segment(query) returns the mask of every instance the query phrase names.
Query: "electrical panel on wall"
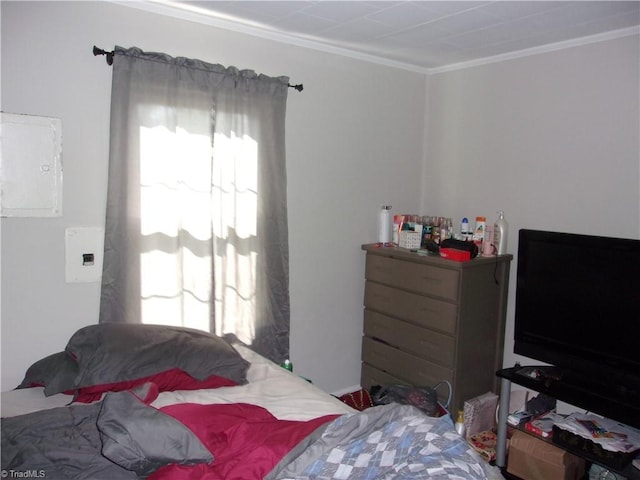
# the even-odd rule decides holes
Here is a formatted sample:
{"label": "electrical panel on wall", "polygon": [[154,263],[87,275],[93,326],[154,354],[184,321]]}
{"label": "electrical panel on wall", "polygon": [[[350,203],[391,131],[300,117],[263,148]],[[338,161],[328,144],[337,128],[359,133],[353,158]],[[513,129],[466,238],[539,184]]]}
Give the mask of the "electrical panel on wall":
{"label": "electrical panel on wall", "polygon": [[62,217],[62,183],[63,177],[61,120],[56,118],[0,112],[0,139],[1,145],[0,154],[0,217]]}

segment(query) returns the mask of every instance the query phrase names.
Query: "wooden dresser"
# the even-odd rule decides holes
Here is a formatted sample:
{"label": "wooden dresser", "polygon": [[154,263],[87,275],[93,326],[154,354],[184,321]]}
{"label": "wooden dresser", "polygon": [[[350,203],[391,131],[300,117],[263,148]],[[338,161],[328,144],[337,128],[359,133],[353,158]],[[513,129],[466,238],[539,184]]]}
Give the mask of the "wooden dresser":
{"label": "wooden dresser", "polygon": [[[451,382],[453,393],[449,409],[453,412],[463,408],[464,401],[489,391],[498,392],[498,382],[494,373],[502,367],[505,319],[511,255],[485,258],[481,257],[465,262],[444,259],[435,254],[423,255],[400,248],[363,245],[366,255],[364,306],[364,324],[361,383],[363,387],[396,383],[413,385],[432,386],[443,380]],[[448,393],[446,388],[438,388],[440,401],[445,401]]]}

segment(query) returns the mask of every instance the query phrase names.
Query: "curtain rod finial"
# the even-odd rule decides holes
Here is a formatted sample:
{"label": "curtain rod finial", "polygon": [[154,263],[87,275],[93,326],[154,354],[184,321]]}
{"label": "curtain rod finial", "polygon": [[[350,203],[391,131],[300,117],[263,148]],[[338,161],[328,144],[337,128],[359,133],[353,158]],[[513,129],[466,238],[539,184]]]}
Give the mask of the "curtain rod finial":
{"label": "curtain rod finial", "polygon": [[303,84],[291,85],[293,84],[288,84],[289,87],[293,88],[299,92],[300,92],[304,89]]}
{"label": "curtain rod finial", "polygon": [[108,52],[102,49],[101,49],[94,45],[92,51],[94,56],[101,55],[105,55],[106,57],[106,61],[108,65],[112,65],[113,61],[114,51]]}

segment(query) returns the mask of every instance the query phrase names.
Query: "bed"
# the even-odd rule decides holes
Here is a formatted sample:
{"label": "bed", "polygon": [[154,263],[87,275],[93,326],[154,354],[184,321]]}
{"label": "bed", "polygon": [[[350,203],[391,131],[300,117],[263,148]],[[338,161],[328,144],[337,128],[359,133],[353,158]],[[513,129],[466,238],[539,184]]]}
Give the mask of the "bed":
{"label": "bed", "polygon": [[33,478],[110,480],[147,478],[152,480],[283,479],[502,479],[498,469],[487,464],[455,431],[450,416],[428,417],[413,406],[390,404],[357,411],[307,381],[253,352],[247,346],[194,330],[153,325],[100,324],[79,329],[70,339],[64,351],[46,357],[31,365],[18,389],[1,393],[2,474],[14,478]]}

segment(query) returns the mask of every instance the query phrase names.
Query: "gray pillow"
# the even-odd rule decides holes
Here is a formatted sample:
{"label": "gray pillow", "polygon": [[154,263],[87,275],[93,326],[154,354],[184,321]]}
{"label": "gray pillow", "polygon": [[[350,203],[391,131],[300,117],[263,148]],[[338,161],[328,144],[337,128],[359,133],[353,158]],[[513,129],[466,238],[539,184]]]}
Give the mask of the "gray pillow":
{"label": "gray pillow", "polygon": [[102,443],[102,454],[111,461],[143,477],[149,475],[159,468],[168,464],[193,465],[200,463],[211,463],[215,458],[192,431],[179,421],[168,415],[139,401],[135,396],[128,392],[106,393],[96,424],[99,430]]}
{"label": "gray pillow", "polygon": [[[113,384],[144,378],[174,369],[180,369],[196,380],[202,381],[214,375],[230,380],[239,385],[246,383],[246,375],[249,365],[231,345],[221,338],[206,332],[189,328],[144,324],[104,323],[82,328],[73,335],[67,344],[66,351],[77,362],[79,370],[75,380],[76,388]],[[172,389],[181,389],[179,385]]]}
{"label": "gray pillow", "polygon": [[77,363],[64,352],[59,352],[50,355],[39,360],[29,367],[21,384],[17,387],[18,389],[39,386],[43,386],[45,396],[48,396],[64,392],[70,392],[74,389],[75,379],[79,372]]}

